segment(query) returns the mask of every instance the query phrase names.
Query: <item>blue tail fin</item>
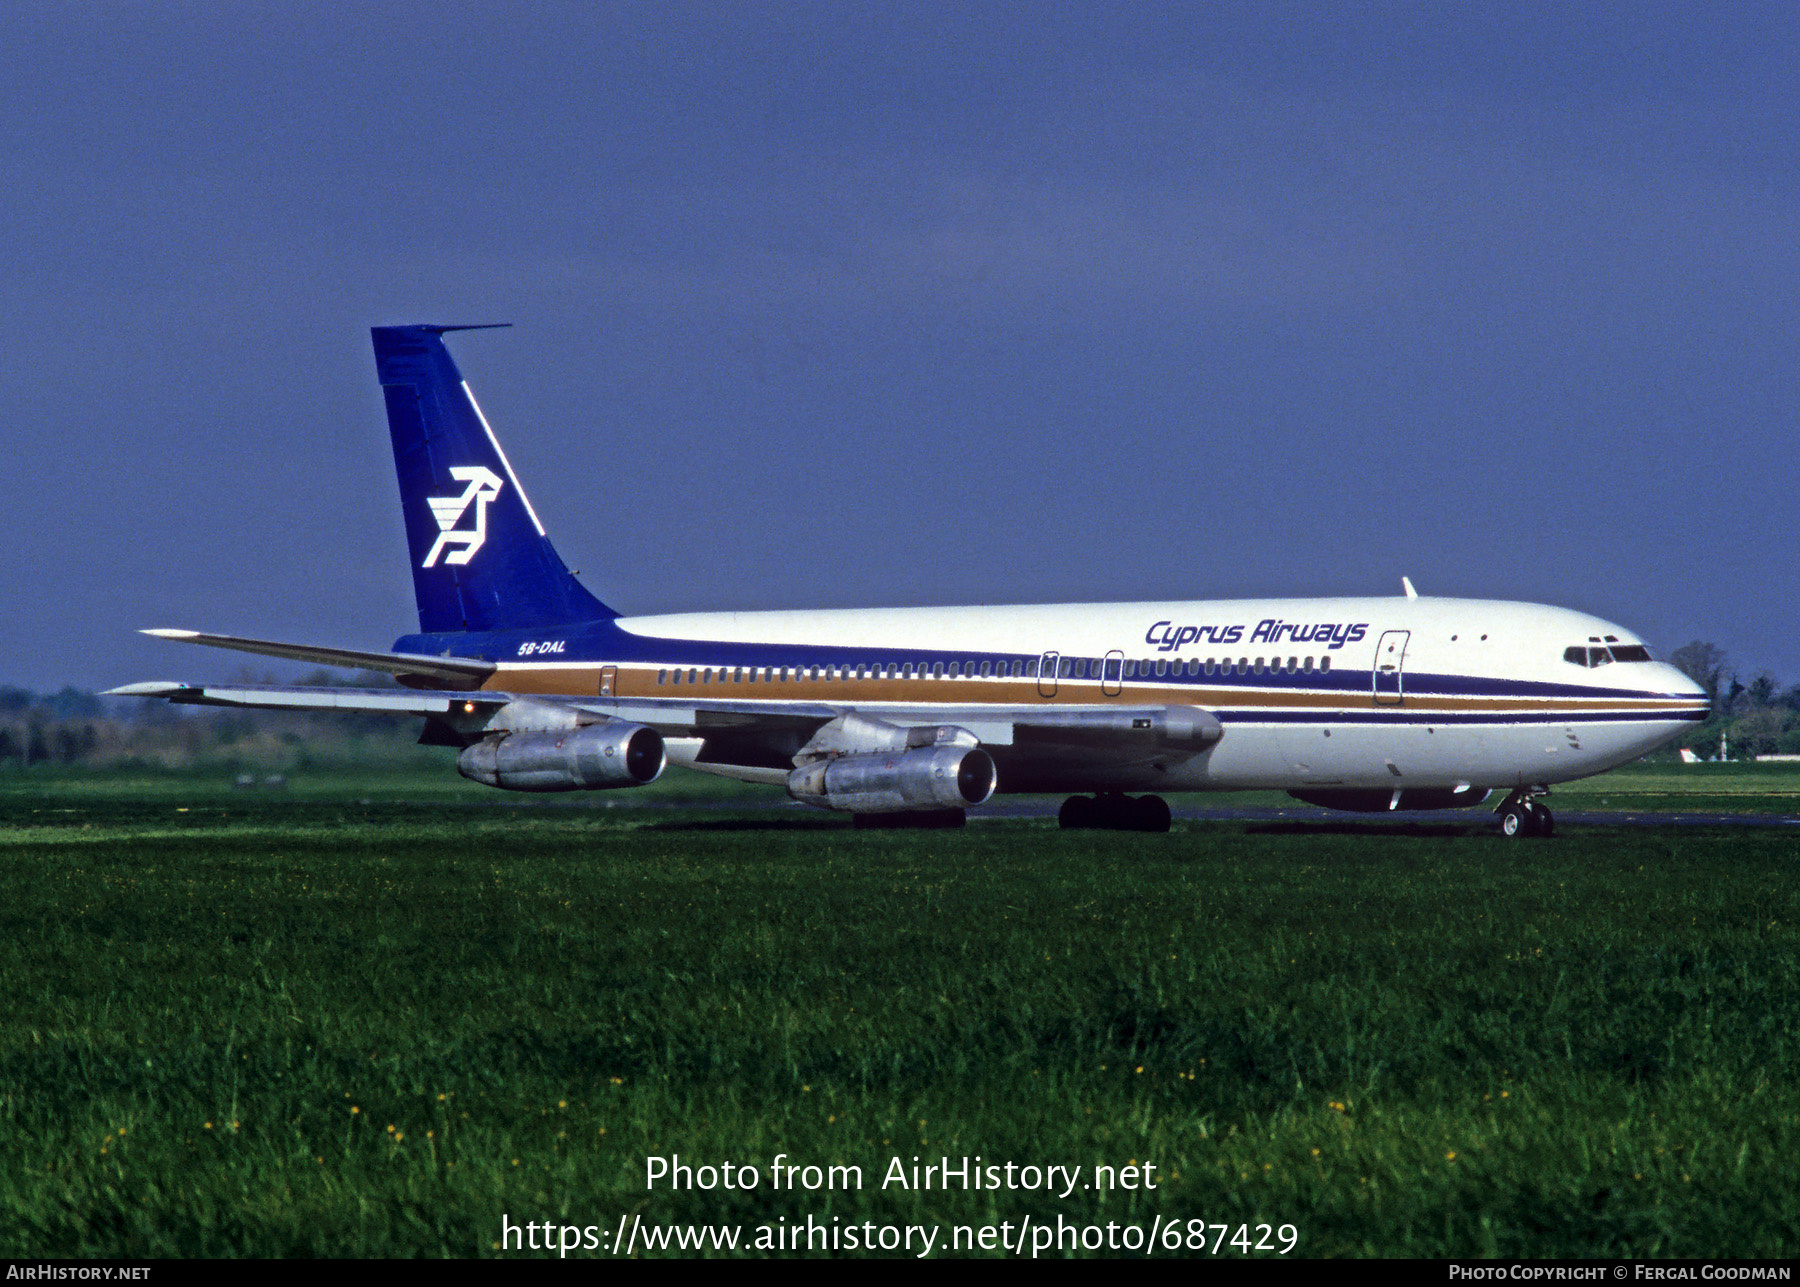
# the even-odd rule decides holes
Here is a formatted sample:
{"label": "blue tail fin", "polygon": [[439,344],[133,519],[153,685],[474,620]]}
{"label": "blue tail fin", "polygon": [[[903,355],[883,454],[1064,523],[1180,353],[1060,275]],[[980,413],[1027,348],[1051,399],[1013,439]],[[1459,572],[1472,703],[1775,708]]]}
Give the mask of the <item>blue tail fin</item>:
{"label": "blue tail fin", "polygon": [[447,331],[472,328],[421,325],[372,328],[372,338],[393,443],[421,628],[425,633],[525,629],[607,619],[618,616],[578,583],[557,554],[440,337]]}

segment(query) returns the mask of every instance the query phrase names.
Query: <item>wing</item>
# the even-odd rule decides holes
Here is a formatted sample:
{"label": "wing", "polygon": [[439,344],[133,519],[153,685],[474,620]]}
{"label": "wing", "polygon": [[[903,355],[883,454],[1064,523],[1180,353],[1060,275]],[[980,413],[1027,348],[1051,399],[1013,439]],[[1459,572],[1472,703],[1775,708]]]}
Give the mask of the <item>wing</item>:
{"label": "wing", "polygon": [[126,685],[105,695],[162,698],[174,704],[298,711],[360,711],[425,717],[424,742],[461,747],[498,736],[562,731],[602,720],[647,726],[668,740],[670,758],[695,770],[781,785],[800,767],[845,757],[907,755],[937,745],[979,746],[992,756],[1007,792],[1093,788],[1111,775],[1167,764],[1202,752],[1219,740],[1223,728],[1212,714],[1194,707],[885,705],[865,710],[850,704],[635,698],[518,693],[480,688],[497,667],[479,659],[319,647],[163,628],[144,632],[158,637],[295,660],[392,673],[405,687],[399,690],[294,685],[192,684],[163,681]]}
{"label": "wing", "polygon": [[469,740],[490,733],[568,726],[582,714],[648,725],[668,737],[708,739],[736,735],[803,742],[842,711],[825,705],[792,705],[776,710],[753,703],[691,702],[652,700],[619,703],[593,698],[489,690],[443,689],[390,690],[349,687],[181,683],[177,681],[148,681],[108,690],[103,696],[161,698],[175,704],[294,711],[354,711],[437,718]]}
{"label": "wing", "polygon": [[1222,731],[1216,717],[1192,707],[906,708],[869,713],[838,705],[644,699],[619,701],[459,688],[386,690],[352,687],[210,684],[152,681],[110,689],[104,696],[160,698],[175,704],[294,711],[352,711],[426,717],[447,726],[464,742],[494,732],[561,726],[584,714],[650,726],[666,737],[697,742],[682,759],[696,768],[732,775],[731,768],[778,770],[783,777],[798,763],[810,758],[878,752],[905,746],[908,731],[953,728],[967,732],[969,741],[989,749],[1002,764],[1032,772],[1069,766],[1130,765],[1178,754],[1194,754],[1217,741]]}
{"label": "wing", "polygon": [[108,690],[103,696],[161,698],[172,704],[304,712],[354,711],[425,717],[427,722],[422,742],[461,747],[491,735],[556,731],[605,719],[649,726],[665,737],[690,744],[673,747],[678,761],[729,775],[764,780],[764,774],[729,774],[732,765],[761,769],[784,765],[782,777],[794,767],[793,755],[821,728],[843,712],[825,705],[793,704],[776,709],[753,703],[646,700],[617,703],[594,698],[453,688],[384,690],[355,687],[179,683],[153,680]]}
{"label": "wing", "polygon": [[508,694],[474,693],[464,690],[386,690],[351,687],[322,687],[259,685],[194,685],[171,681],[153,681],[128,685],[106,691],[102,696],[163,698],[174,704],[296,711],[338,710],[393,713],[399,715],[448,716],[461,707],[467,715],[482,709],[495,710],[514,699]]}

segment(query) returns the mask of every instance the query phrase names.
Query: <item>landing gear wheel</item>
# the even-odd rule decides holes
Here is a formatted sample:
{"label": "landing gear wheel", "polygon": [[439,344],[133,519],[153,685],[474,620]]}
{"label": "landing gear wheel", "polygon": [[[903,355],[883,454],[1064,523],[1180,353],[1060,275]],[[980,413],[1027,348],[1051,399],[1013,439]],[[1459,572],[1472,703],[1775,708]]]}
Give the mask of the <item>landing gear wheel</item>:
{"label": "landing gear wheel", "polygon": [[1093,797],[1092,827],[1105,830],[1128,830],[1133,828],[1135,819],[1134,800],[1118,792],[1102,792]]}
{"label": "landing gear wheel", "polygon": [[1534,835],[1538,833],[1538,819],[1536,811],[1523,802],[1513,802],[1507,804],[1500,813],[1500,829],[1503,836],[1510,838]]}
{"label": "landing gear wheel", "polygon": [[1065,800],[1059,811],[1058,818],[1059,827],[1063,829],[1092,829],[1098,824],[1099,802],[1095,797],[1085,796],[1072,796]]}
{"label": "landing gear wheel", "polygon": [[1549,793],[1544,786],[1529,787],[1523,786],[1512,790],[1497,813],[1502,835],[1511,838],[1524,836],[1549,837],[1554,834],[1554,818],[1549,808],[1540,799]]}
{"label": "landing gear wheel", "polygon": [[1527,805],[1534,816],[1535,827],[1532,834],[1542,838],[1548,838],[1554,836],[1554,818],[1550,808],[1534,802]]}
{"label": "landing gear wheel", "polygon": [[1091,796],[1073,796],[1066,799],[1058,813],[1059,827],[1063,829],[1088,829],[1166,833],[1171,827],[1171,812],[1166,802],[1158,796],[1129,797],[1113,791]]}
{"label": "landing gear wheel", "polygon": [[1153,833],[1167,833],[1171,828],[1171,810],[1161,797],[1150,795],[1133,800],[1131,810],[1136,830]]}

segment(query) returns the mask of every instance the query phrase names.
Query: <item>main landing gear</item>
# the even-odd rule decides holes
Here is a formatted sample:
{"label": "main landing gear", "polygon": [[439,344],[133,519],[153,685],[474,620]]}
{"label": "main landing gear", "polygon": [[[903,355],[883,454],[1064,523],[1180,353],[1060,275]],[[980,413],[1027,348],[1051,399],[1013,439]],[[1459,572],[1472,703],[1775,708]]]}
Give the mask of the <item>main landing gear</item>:
{"label": "main landing gear", "polygon": [[1535,797],[1548,794],[1546,787],[1519,788],[1510,794],[1497,811],[1501,834],[1508,838],[1531,836],[1548,838],[1554,834],[1554,818],[1550,809]]}
{"label": "main landing gear", "polygon": [[1166,833],[1170,830],[1171,812],[1166,802],[1158,796],[1129,797],[1115,792],[1107,792],[1092,796],[1071,796],[1059,809],[1058,820],[1061,829],[1096,829]]}

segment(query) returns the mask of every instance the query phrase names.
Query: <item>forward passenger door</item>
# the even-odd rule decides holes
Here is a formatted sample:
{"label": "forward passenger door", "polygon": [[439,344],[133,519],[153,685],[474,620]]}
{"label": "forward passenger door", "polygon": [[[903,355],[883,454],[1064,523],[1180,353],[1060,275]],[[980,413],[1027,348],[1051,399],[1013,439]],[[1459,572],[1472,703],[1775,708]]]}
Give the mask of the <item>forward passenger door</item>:
{"label": "forward passenger door", "polygon": [[1384,631],[1378,640],[1373,669],[1373,700],[1375,705],[1398,705],[1403,703],[1403,661],[1410,634],[1409,630]]}

